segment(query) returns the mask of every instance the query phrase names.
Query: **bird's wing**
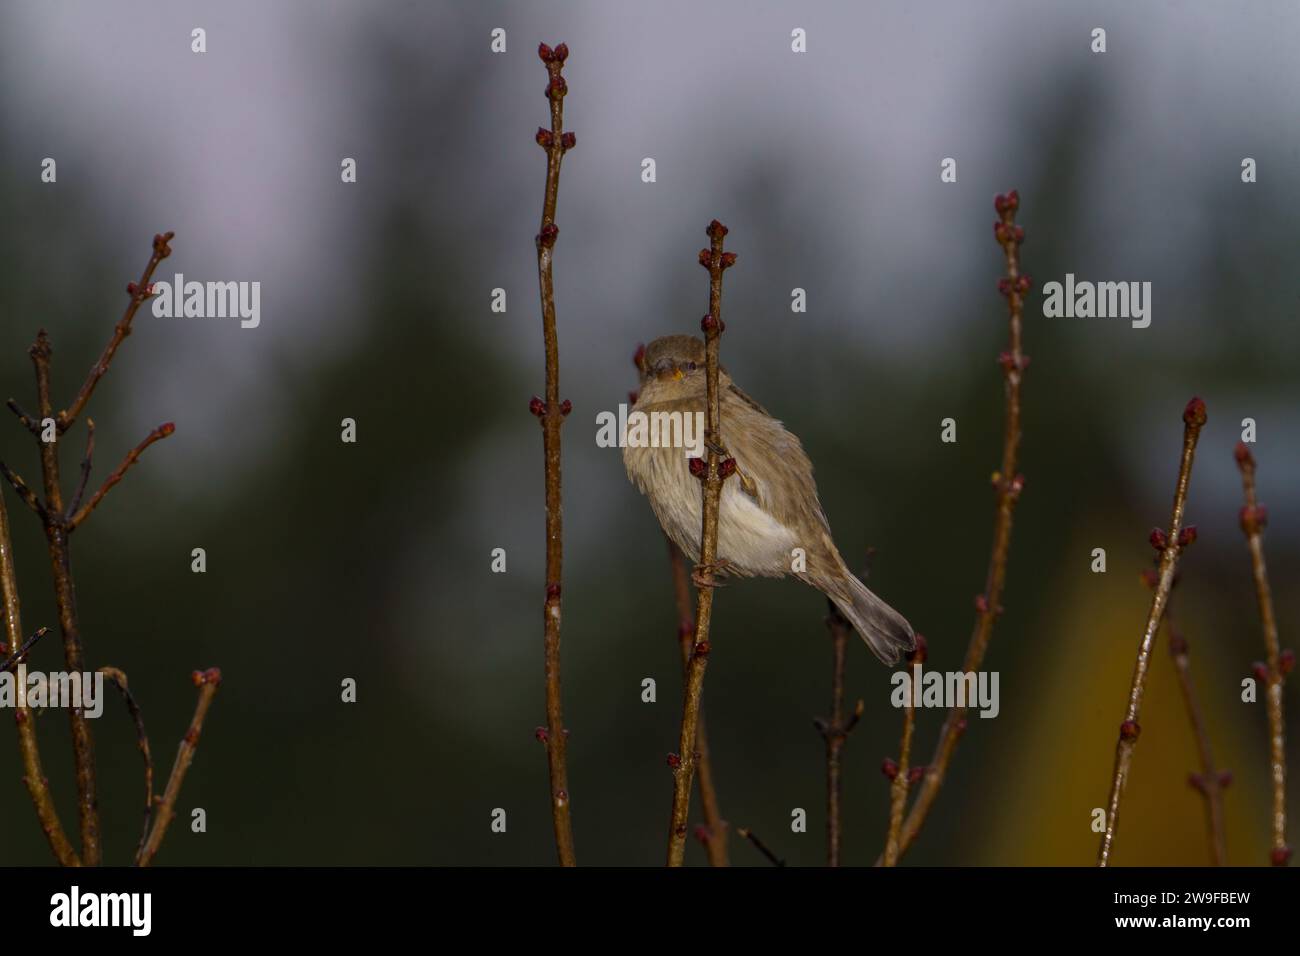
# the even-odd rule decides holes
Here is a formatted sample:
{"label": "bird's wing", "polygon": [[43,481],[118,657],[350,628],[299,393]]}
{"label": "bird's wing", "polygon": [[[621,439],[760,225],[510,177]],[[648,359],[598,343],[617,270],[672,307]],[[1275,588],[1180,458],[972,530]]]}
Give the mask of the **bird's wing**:
{"label": "bird's wing", "polygon": [[817,497],[812,465],[797,437],[736,386],[732,385],[724,395],[722,414],[722,441],[736,461],[742,489],[767,513],[786,527],[797,527],[806,519],[808,498],[814,514],[824,528],[828,525]]}
{"label": "bird's wing", "polygon": [[750,407],[765,416],[771,417],[769,412],[762,406],[735,384],[732,383],[727,386],[731,393]]}

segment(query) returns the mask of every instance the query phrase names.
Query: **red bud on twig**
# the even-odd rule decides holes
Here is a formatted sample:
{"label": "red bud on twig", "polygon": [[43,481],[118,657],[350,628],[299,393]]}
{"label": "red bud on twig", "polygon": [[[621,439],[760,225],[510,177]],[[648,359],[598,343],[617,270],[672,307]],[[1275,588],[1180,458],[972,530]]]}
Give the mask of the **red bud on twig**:
{"label": "red bud on twig", "polygon": [[1185,409],[1183,417],[1185,424],[1192,425],[1199,427],[1205,425],[1207,420],[1207,416],[1206,407],[1204,401],[1198,397],[1193,397],[1188,403]]}
{"label": "red bud on twig", "polygon": [[1243,506],[1239,513],[1239,519],[1242,530],[1248,535],[1258,534],[1266,527],[1268,517],[1266,508],[1260,504],[1255,506]]}

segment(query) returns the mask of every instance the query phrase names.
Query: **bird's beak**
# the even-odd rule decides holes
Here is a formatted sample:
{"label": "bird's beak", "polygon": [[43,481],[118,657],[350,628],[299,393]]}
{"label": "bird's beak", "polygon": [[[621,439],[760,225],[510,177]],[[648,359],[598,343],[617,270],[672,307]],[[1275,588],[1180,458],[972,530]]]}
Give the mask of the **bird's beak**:
{"label": "bird's beak", "polygon": [[675,381],[679,381],[684,378],[684,374],[680,368],[674,368],[672,376]]}

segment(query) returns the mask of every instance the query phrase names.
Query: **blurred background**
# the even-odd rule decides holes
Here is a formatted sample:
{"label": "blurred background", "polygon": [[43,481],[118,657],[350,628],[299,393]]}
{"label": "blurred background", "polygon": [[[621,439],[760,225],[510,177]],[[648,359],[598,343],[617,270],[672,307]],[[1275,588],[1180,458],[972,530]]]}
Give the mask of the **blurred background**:
{"label": "blurred background", "polygon": [[[1201,540],[1185,556],[1175,600],[1218,762],[1236,775],[1227,797],[1229,862],[1260,865],[1269,852],[1265,706],[1240,702],[1240,683],[1264,650],[1238,511],[1242,492],[1232,453],[1246,416],[1258,422],[1259,491],[1272,516],[1265,542],[1285,647],[1300,619],[1300,462],[1296,242],[1300,230],[1294,53],[1300,14],[1291,3],[882,3],[719,3],[6,3],[0,13],[0,396],[35,405],[28,348],[40,326],[53,337],[55,401],[66,405],[109,336],[158,230],[177,232],[159,277],[262,282],[260,328],[229,319],[157,319],[145,310],[94,399],[98,482],[151,427],[176,421],[72,540],[88,661],[124,668],[144,712],[161,779],[193,709],[192,668],[220,665],[225,675],[159,863],[548,865],[554,861],[545,755],[532,733],[544,720],[540,613],[544,583],[541,435],[526,405],[543,383],[535,252],[545,162],[532,134],[548,117],[537,41],[568,42],[566,123],[579,142],[563,163],[555,267],[563,393],[575,406],[564,432],[565,547],[563,673],[577,855],[581,864],[658,865],[663,859],[680,709],[676,619],[663,534],[614,450],[595,447],[595,416],[627,399],[636,343],[698,328],[708,283],[695,258],[713,216],[730,226],[724,360],[739,382],[804,440],[840,548],[855,567],[875,547],[871,585],[929,638],[932,668],[959,668],[986,572],[1003,407],[998,357],[1007,337],[992,196],[1020,189],[1024,269],[1036,278],[1025,329],[1023,474],[1004,607],[984,668],[1001,672],[1001,716],[972,720],[931,818],[906,863],[1089,865],[1149,593],[1138,578],[1153,556],[1146,535],[1168,519],[1186,400],[1200,394],[1210,409],[1188,501]],[[749,580],[719,592],[705,702],[723,813],[795,865],[825,862],[824,751],[811,721],[829,710],[831,652],[821,595],[793,581]],[[1197,756],[1162,633],[1114,862],[1183,865],[1208,862],[1201,798],[1186,783]],[[845,750],[845,861],[869,865],[883,846],[889,794],[878,767],[899,745],[888,672],[855,640],[849,647],[847,692],[866,712]],[[131,723],[114,696],[95,728],[108,862],[127,863],[138,837],[140,769]],[[1152,282],[1152,323],[1041,317],[1043,282],[1081,279]],[[0,734],[0,861],[51,862],[24,788],[13,733]],[[58,622],[38,523],[6,486],[27,630]],[[44,760],[69,833],[76,829],[66,717],[51,711],[38,720]],[[32,441],[13,419],[0,425],[0,457],[35,483],[40,474]],[[921,713],[914,760],[928,760],[943,714]],[[63,440],[68,485],[82,453],[84,421]],[[62,667],[57,634],[35,652],[33,669]],[[1293,777],[1300,709],[1293,687],[1287,699]],[[768,865],[732,837],[734,863]],[[207,834],[188,830],[191,808],[207,810]],[[939,182],[943,158],[958,160],[958,182]],[[342,418],[358,421],[357,444],[340,442]],[[958,420],[958,443],[939,442],[945,417]],[[1258,161],[1258,183],[1241,183],[1242,158]],[[208,572],[190,572],[192,548],[206,548]],[[43,158],[57,159],[57,184],[40,182]],[[643,678],[657,679],[658,703],[641,703]],[[792,809],[808,811],[808,833],[791,833]],[[344,157],[357,159],[358,182],[339,181]],[[190,52],[192,28],[206,29],[207,53]],[[494,807],[508,811],[507,833],[490,832]],[[1091,53],[1093,27],[1107,30],[1107,53]],[[1091,573],[1093,548],[1107,550],[1107,573]],[[507,573],[491,573],[492,549],[506,549]],[[790,311],[793,288],[807,290],[807,313]],[[792,29],[807,31],[807,53],[791,53]],[[339,700],[347,677],[358,681],[358,703]]]}

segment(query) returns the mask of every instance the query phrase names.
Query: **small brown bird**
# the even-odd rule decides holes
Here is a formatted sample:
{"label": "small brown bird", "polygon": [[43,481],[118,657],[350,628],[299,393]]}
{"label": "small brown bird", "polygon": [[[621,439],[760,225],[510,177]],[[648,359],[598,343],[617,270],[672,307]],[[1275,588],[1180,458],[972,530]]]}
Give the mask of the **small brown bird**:
{"label": "small brown bird", "polygon": [[[828,522],[819,501],[811,464],[797,437],[731,381],[725,370],[719,369],[721,438],[728,455],[736,460],[736,475],[723,484],[719,514],[717,571],[748,576],[795,576],[826,594],[882,662],[891,665],[916,646],[913,630],[905,618],[878,597],[848,570],[832,539]],[[695,562],[699,562],[702,515],[701,482],[691,474],[688,457],[682,447],[632,447],[629,442],[622,453],[629,478],[646,495],[666,534]],[[659,338],[647,346],[641,361],[640,391],[631,412],[705,414],[707,392],[704,343],[694,336],[678,335]]]}

